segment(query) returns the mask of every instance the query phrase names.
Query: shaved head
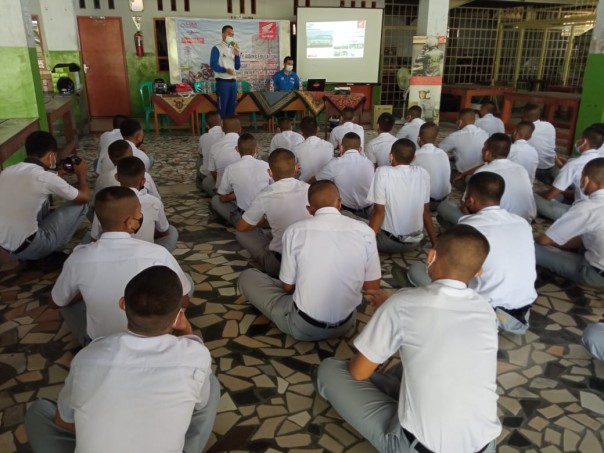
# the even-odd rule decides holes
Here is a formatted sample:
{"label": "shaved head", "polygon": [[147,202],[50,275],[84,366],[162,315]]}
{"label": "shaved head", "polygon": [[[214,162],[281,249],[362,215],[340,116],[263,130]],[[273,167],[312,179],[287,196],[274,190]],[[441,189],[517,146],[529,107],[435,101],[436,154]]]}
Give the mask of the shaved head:
{"label": "shaved head", "polygon": [[241,156],[248,155],[255,155],[257,148],[257,144],[256,140],[252,134],[248,133],[244,133],[239,137],[237,147],[238,152]]}
{"label": "shaved head", "polygon": [[416,147],[414,143],[409,139],[403,138],[404,139],[399,139],[394,142],[391,148],[391,154],[396,162],[396,164],[400,164],[407,165],[411,164],[415,156]]}
{"label": "shaved head", "polygon": [[516,127],[516,136],[521,139],[527,140],[531,139],[533,133],[535,129],[534,123],[529,121],[520,121]]}
{"label": "shaved head", "polygon": [[345,151],[352,149],[359,150],[361,145],[361,140],[358,134],[353,132],[349,132],[344,135],[342,142],[342,146]]}
{"label": "shaved head", "polygon": [[488,241],[478,230],[471,226],[462,224],[453,227],[441,235],[436,246],[436,257],[439,262],[439,266],[441,273],[451,279],[467,282],[473,278],[480,270],[489,252],[490,248]]}
{"label": "shaved head", "polygon": [[278,148],[269,155],[268,161],[270,169],[275,180],[291,177],[295,176],[295,155],[289,150],[282,148]]}
{"label": "shaved head", "polygon": [[435,143],[438,135],[439,127],[434,123],[427,123],[429,122],[423,124],[420,128],[419,133],[419,137],[422,139],[423,143]]}
{"label": "shaved head", "polygon": [[603,157],[593,159],[586,164],[582,172],[583,176],[588,177],[595,183],[600,187],[604,187],[604,157]]}
{"label": "shaved head", "polygon": [[466,124],[475,124],[476,114],[474,110],[470,108],[465,108],[467,109],[462,109],[459,113],[459,120]]}
{"label": "shaved head", "polygon": [[316,182],[311,185],[308,191],[308,198],[310,206],[315,210],[317,210],[326,207],[339,207],[340,195],[338,188],[334,182],[327,180],[322,180]]}
{"label": "shaved head", "polygon": [[483,204],[495,205],[499,205],[501,199],[505,190],[505,181],[501,175],[491,172],[485,171],[483,172],[478,172],[471,176],[466,189],[466,197],[472,197],[478,200]]}
{"label": "shaved head", "polygon": [[226,133],[235,133],[239,134],[241,131],[241,124],[239,119],[236,115],[232,115],[225,118],[222,122],[223,131]]}
{"label": "shaved head", "polygon": [[136,194],[130,188],[119,186],[104,188],[96,194],[95,201],[95,213],[98,218],[104,232],[115,231],[125,231],[125,222],[130,217],[134,217],[140,209],[140,203]]}
{"label": "shaved head", "polygon": [[540,109],[538,105],[529,103],[524,106],[522,113],[522,120],[525,121],[535,122],[535,121],[539,120],[540,116]]}

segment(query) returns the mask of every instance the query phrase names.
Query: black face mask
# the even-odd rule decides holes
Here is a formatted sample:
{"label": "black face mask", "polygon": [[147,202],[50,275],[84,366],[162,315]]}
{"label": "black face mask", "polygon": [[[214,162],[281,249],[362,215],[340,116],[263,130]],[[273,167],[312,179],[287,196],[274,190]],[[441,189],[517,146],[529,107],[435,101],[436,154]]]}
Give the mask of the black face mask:
{"label": "black face mask", "polygon": [[137,234],[140,230],[143,224],[144,218],[141,212],[141,216],[139,219],[135,218],[134,219],[138,221],[138,226],[137,228],[133,230],[132,234]]}

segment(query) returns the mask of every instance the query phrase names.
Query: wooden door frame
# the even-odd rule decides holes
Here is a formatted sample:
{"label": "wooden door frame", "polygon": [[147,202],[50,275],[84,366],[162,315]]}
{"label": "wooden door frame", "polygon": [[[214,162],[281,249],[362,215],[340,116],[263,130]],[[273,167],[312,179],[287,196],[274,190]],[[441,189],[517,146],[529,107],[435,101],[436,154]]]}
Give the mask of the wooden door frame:
{"label": "wooden door frame", "polygon": [[[130,85],[129,80],[124,37],[122,22],[122,18],[119,16],[98,16],[99,20],[117,19],[119,27],[121,40],[121,45],[123,57],[123,61],[125,70],[125,77],[127,89],[129,95],[127,99],[127,112],[125,112],[128,116],[132,116],[132,103],[130,95]],[[76,19],[78,27],[78,38],[80,41],[80,52],[83,65],[85,64],[84,59],[84,52],[82,48],[82,42],[80,30],[80,18],[85,19],[96,19],[96,16],[76,16]],[[90,100],[89,91],[89,87],[87,81],[87,75],[85,71],[83,71],[87,99]],[[103,118],[101,117],[93,117],[91,113],[90,101],[88,103],[88,111],[90,119],[97,118]]]}

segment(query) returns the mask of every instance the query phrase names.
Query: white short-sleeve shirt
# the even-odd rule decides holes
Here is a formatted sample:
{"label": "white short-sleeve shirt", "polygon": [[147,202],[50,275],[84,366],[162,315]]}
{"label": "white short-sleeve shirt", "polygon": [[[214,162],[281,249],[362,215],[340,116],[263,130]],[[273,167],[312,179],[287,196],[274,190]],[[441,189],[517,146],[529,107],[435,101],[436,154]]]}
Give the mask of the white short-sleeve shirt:
{"label": "white short-sleeve shirt", "polygon": [[119,128],[109,131],[102,133],[99,139],[99,155],[101,150],[108,148],[110,144],[111,144],[115,141],[123,138],[121,132]]}
{"label": "white short-sleeve shirt", "polygon": [[[166,216],[163,204],[161,200],[147,193],[146,189],[138,190],[131,188],[136,194],[141,205],[141,212],[143,216],[143,222],[140,229],[131,237],[152,243],[155,243],[155,230],[162,233],[167,231],[170,226]],[[95,215],[92,223],[91,232],[91,237],[96,240],[100,237],[103,231],[97,216]]]}
{"label": "white short-sleeve shirt", "polygon": [[326,166],[316,174],[316,180],[331,180],[337,185],[344,206],[355,209],[364,209],[372,204],[367,200],[367,196],[374,174],[374,167],[370,161],[356,150],[347,150],[343,155],[328,162]]}
{"label": "white short-sleeve shirt", "polygon": [[395,167],[379,167],[376,171],[367,197],[368,201],[385,206],[385,217],[381,228],[386,231],[396,236],[405,236],[423,231],[423,215],[424,205],[430,201],[430,176],[426,170],[419,166],[399,165]]}
{"label": "white short-sleeve shirt", "polygon": [[553,125],[546,121],[537,120],[533,123],[535,127],[531,139],[527,142],[537,150],[539,157],[539,162],[538,169],[549,169],[555,165],[556,149],[556,131]]}
{"label": "white short-sleeve shirt", "polygon": [[93,453],[110,452],[182,452],[194,408],[199,410],[207,405],[210,392],[211,358],[208,350],[198,337],[192,336],[177,337],[167,334],[154,337],[145,337],[127,332],[103,338],[93,342],[77,354],[71,364],[71,369],[58,399],[58,410],[62,420],[76,424],[76,451]]}
{"label": "white short-sleeve shirt", "polygon": [[381,270],[375,234],[367,224],[344,216],[335,208],[328,207],[317,210],[313,218],[300,221],[288,227],[283,236],[283,252],[280,276],[280,280],[288,284],[296,285],[293,298],[299,309],[314,319],[328,323],[336,323],[345,319],[361,303],[362,297],[361,291],[365,281],[373,281],[381,278]]}
{"label": "white short-sleeve shirt", "polygon": [[483,265],[483,273],[470,282],[470,287],[486,298],[493,307],[503,307],[509,309],[518,309],[533,303],[537,296],[535,288],[536,270],[535,250],[531,227],[524,219],[497,206],[484,208],[477,213],[462,217],[458,223],[473,226],[485,236],[489,242],[490,251]]}
{"label": "white short-sleeve shirt", "polygon": [[288,226],[297,222],[311,217],[306,208],[308,204],[308,184],[293,178],[284,178],[270,185],[261,191],[255,198],[250,206],[242,215],[243,220],[250,225],[257,225],[265,216],[271,228],[272,239],[269,245],[269,250],[282,253],[282,237],[285,230]]}
{"label": "white short-sleeve shirt", "polygon": [[353,132],[360,136],[361,144],[361,148],[364,149],[364,131],[363,127],[359,125],[352,122],[347,122],[335,127],[330,134],[329,141],[331,144],[333,149],[337,148],[341,145],[344,135],[349,132]]}
{"label": "white short-sleeve shirt", "polygon": [[378,167],[385,166],[390,166],[389,157],[393,143],[398,139],[388,132],[382,132],[375,138],[367,143],[367,147],[365,151],[367,158]]}
{"label": "white short-sleeve shirt", "polygon": [[111,131],[104,132],[101,136],[99,140],[99,144],[97,164],[95,170],[96,173],[100,175],[108,169],[113,165],[109,157],[108,150],[109,146],[114,142],[118,140],[123,139],[120,129],[114,129]]}
{"label": "white short-sleeve shirt", "polygon": [[[94,192],[95,195],[103,189],[110,187],[120,186],[120,184],[116,178],[117,171],[117,167],[113,166],[111,169],[99,175],[95,183]],[[144,187],[149,194],[161,199],[161,195],[159,193],[155,183],[153,179],[149,173],[145,172],[145,183]],[[92,205],[94,205],[94,196]]]}
{"label": "white short-sleeve shirt", "polygon": [[240,160],[241,156],[236,149],[239,137],[239,134],[235,133],[228,133],[220,140],[214,144],[210,150],[209,156],[208,171],[217,173],[217,179],[215,187],[219,187],[225,168],[230,164]]}
{"label": "white short-sleeve shirt", "polygon": [[270,184],[271,179],[268,173],[269,165],[265,161],[257,159],[249,155],[244,155],[241,159],[231,164],[226,167],[224,173],[217,191],[219,195],[226,195],[234,192],[236,198],[235,202],[240,209],[247,210],[259,192]]}
{"label": "white short-sleeve shirt", "polygon": [[483,116],[483,117],[476,119],[475,124],[478,127],[484,130],[490,136],[496,133],[505,133],[505,127],[503,121],[492,114],[488,113]]}
{"label": "white short-sleeve shirt", "polygon": [[523,166],[527,171],[531,183],[534,183],[536,171],[538,167],[539,157],[537,150],[525,140],[519,139],[512,144],[508,157],[509,160]]}
{"label": "white short-sleeve shirt", "polygon": [[454,154],[456,159],[456,169],[461,173],[466,171],[479,165],[483,162],[482,157],[482,151],[485,142],[489,137],[487,133],[473,124],[469,124],[462,129],[452,133],[443,140],[438,146],[446,152],[454,150]]}
{"label": "white short-sleeve shirt", "polygon": [[[134,157],[138,157],[143,162],[145,166],[145,170],[148,172],[150,170],[151,166],[151,162],[147,154],[143,151],[138,148],[134,143],[129,140],[126,140],[129,144],[132,150],[132,154]],[[104,168],[103,171],[105,170]]]}
{"label": "white short-sleeve shirt", "polygon": [[307,181],[316,175],[318,171],[324,167],[334,156],[334,147],[328,142],[316,136],[310,136],[301,143],[295,146],[292,150],[300,167],[300,181]]}
{"label": "white short-sleeve shirt", "polygon": [[426,122],[420,118],[414,118],[412,121],[405,123],[397,133],[396,135],[396,139],[406,138],[412,141],[415,145],[417,150],[419,146],[417,142],[417,138],[419,137],[419,132],[422,125]]}
{"label": "white short-sleeve shirt", "polygon": [[69,201],[74,200],[78,195],[78,190],[69,184],[55,173],[45,170],[42,164],[23,162],[7,168],[0,173],[0,246],[9,251],[13,251],[19,248],[27,237],[38,231],[37,215],[49,195],[55,195]]}
{"label": "white short-sleeve shirt", "polygon": [[520,165],[507,159],[495,159],[476,170],[476,173],[483,172],[490,172],[498,174],[504,179],[505,185],[505,190],[499,206],[504,209],[525,219],[530,223],[535,217],[537,212],[531,183],[527,171]]}
{"label": "white short-sleeve shirt", "polygon": [[430,174],[430,198],[436,200],[441,200],[450,194],[451,190],[450,176],[451,172],[450,162],[447,154],[442,149],[438,148],[433,144],[425,144],[415,154],[415,160],[412,164],[423,168]]}
{"label": "white short-sleeve shirt", "polygon": [[599,269],[604,269],[604,188],[594,192],[586,199],[575,202],[568,211],[560,218],[554,222],[546,232],[547,236],[559,245],[563,245],[575,237],[580,236],[585,250],[585,258],[589,264]]}
{"label": "white short-sleeve shirt", "polygon": [[496,387],[498,338],[495,312],[482,297],[459,281],[439,280],[424,288],[402,289],[389,298],[376,312],[354,342],[355,347],[369,360],[375,363],[383,363],[398,350],[404,370],[401,382],[398,410],[398,418],[401,426],[416,436],[420,443],[435,452],[460,453],[476,452],[501,434],[501,427],[497,414],[497,396]]}
{"label": "white short-sleeve shirt", "polygon": [[581,190],[581,176],[584,166],[593,159],[600,157],[598,151],[594,149],[583,152],[579,157],[569,159],[561,169],[559,173],[556,177],[552,185],[558,190],[563,191],[574,185],[575,191],[575,200],[582,200],[587,198]]}
{"label": "white short-sleeve shirt", "polygon": [[127,325],[125,312],[118,307],[118,301],[124,294],[124,290],[128,282],[141,271],[155,265],[164,265],[176,272],[183,287],[183,295],[188,294],[191,288],[189,281],[172,255],[162,246],[132,238],[126,232],[107,232],[102,234],[98,241],[90,244],[77,246],[64,264],[63,268],[52,290],[52,299],[59,307],[66,306],[79,292],[85,302],[87,315],[87,333],[92,339],[126,331]]}
{"label": "white short-sleeve shirt", "polygon": [[198,152],[203,158],[202,164],[200,168],[200,172],[205,175],[209,174],[208,168],[210,151],[213,145],[226,136],[223,131],[221,126],[213,126],[204,134],[200,136],[198,147]]}
{"label": "white short-sleeve shirt", "polygon": [[269,155],[276,149],[283,148],[291,151],[297,145],[304,141],[304,137],[300,134],[291,130],[287,130],[282,132],[277,133],[272,139],[270,145],[269,151]]}

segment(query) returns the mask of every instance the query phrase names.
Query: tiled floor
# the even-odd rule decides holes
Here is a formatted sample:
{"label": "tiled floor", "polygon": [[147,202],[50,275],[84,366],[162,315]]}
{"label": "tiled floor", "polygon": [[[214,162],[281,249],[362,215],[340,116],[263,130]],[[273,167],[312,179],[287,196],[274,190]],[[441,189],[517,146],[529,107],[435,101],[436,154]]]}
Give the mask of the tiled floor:
{"label": "tiled floor", "polygon": [[[216,373],[223,387],[219,411],[208,451],[293,451],[368,452],[375,451],[320,398],[316,396],[310,378],[310,370],[327,356],[351,357],[353,332],[343,339],[310,343],[298,342],[282,334],[236,293],[237,274],[247,267],[247,255],[237,244],[231,230],[213,221],[208,212],[208,199],[201,196],[193,184],[196,138],[177,134],[159,138],[149,135],[146,140],[148,151],[157,158],[153,176],[160,187],[170,220],[181,232],[175,256],[196,282],[195,297],[187,315],[212,352]],[[576,452],[597,453],[603,451],[604,392],[604,363],[593,360],[580,343],[580,335],[586,324],[598,320],[604,313],[604,298],[600,292],[571,284],[551,274],[540,272],[537,283],[539,297],[532,311],[530,332],[523,337],[500,334],[498,390],[500,394],[499,413],[504,429],[499,441],[499,452]],[[60,270],[41,267],[15,268],[3,263],[0,272],[0,452],[29,452],[23,425],[23,416],[28,403],[39,397],[57,397],[78,345],[55,311],[47,308],[50,290]],[[382,257],[384,288],[392,282],[389,270],[393,262],[403,265],[426,258],[424,252]],[[90,158],[94,153],[98,136],[91,136],[81,142],[81,154]],[[371,315],[371,308],[361,307],[357,331],[361,330]],[[257,134],[265,150],[269,134]],[[534,226],[539,231],[545,226],[540,223]]]}

